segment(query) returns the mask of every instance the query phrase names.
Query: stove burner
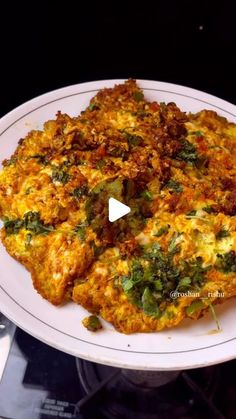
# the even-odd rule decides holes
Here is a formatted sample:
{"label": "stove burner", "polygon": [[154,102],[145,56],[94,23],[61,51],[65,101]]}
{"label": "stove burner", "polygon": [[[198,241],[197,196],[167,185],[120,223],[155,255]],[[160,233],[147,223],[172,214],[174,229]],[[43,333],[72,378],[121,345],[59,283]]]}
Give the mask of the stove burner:
{"label": "stove burner", "polygon": [[168,371],[163,373],[162,371],[150,371],[130,370],[124,369],[123,368],[122,373],[127,380],[131,383],[144,389],[149,388],[156,388],[164,385],[169,383],[173,381],[179,376],[180,372],[178,371]]}
{"label": "stove burner", "polygon": [[[5,320],[3,316],[0,316],[0,325],[6,326],[0,328],[0,368],[2,364],[0,375],[0,418],[49,419],[53,417],[65,417],[73,419],[127,419],[177,419],[236,419],[236,359],[213,367],[208,367],[180,372],[142,371],[119,369],[77,359],[50,347],[35,339]],[[6,337],[10,339],[9,351],[4,354],[2,342],[6,341]]]}
{"label": "stove burner", "polygon": [[[175,419],[179,418],[204,419],[210,417],[213,419],[222,419],[223,417],[211,402],[216,390],[216,384],[219,379],[219,369],[216,367],[212,367],[195,370],[186,373],[175,371],[166,372],[156,371],[140,371],[114,368],[86,361],[80,359],[76,359],[76,363],[80,380],[87,395],[77,403],[78,412],[82,413],[86,412],[90,405],[96,403],[104,418],[121,419]],[[198,402],[198,408],[195,407]]]}

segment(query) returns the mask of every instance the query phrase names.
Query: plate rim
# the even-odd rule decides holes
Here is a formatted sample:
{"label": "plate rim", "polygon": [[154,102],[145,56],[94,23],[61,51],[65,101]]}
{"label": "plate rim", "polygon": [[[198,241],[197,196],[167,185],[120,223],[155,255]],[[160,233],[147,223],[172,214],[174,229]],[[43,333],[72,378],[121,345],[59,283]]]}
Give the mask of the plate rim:
{"label": "plate rim", "polygon": [[[127,359],[117,360],[117,357],[112,356],[113,352],[117,352],[116,350],[110,349],[104,354],[100,353],[96,356],[92,355],[83,350],[82,352],[78,353],[78,348],[72,350],[71,348],[66,347],[60,342],[60,338],[56,340],[50,337],[50,332],[45,339],[42,332],[37,332],[37,324],[40,324],[41,329],[50,330],[50,326],[49,326],[33,315],[29,312],[24,310],[20,306],[20,310],[23,314],[24,317],[29,317],[33,326],[27,327],[15,318],[8,306],[1,301],[1,312],[15,324],[23,330],[32,336],[50,346],[73,356],[80,357],[89,361],[100,363],[111,366],[121,368],[144,370],[155,370],[159,371],[182,370],[198,368],[213,365],[235,359],[235,353],[232,352],[230,347],[235,348],[231,343],[236,339],[234,338],[228,342],[213,346],[213,348],[199,349],[194,350],[195,354],[199,352],[204,355],[201,357],[195,357],[193,362],[191,358],[192,351],[190,351],[186,354],[184,360],[182,357],[183,353],[171,354],[148,354],[149,359],[144,362],[143,357],[147,354],[139,353],[131,354],[133,353],[123,350],[123,354],[127,355]],[[180,354],[180,361],[173,363],[173,358],[178,358]],[[62,331],[56,331],[55,335],[63,335]],[[224,346],[224,355],[218,348]],[[132,354],[137,361],[131,360]],[[163,366],[162,364],[163,357],[166,358]],[[209,349],[211,352],[211,360],[209,357]],[[0,298],[2,294],[2,287],[0,290]],[[84,346],[91,345],[90,341]],[[73,338],[69,336],[69,340],[73,340]],[[222,355],[219,359],[219,351]],[[16,310],[18,310],[19,306],[16,306]],[[7,294],[7,299],[10,298]],[[171,361],[167,358],[172,358]],[[34,330],[31,329],[35,326]],[[29,321],[27,325],[31,322]]]}
{"label": "plate rim", "polygon": [[[120,78],[122,79],[104,79],[79,83],[71,84],[70,85],[55,89],[49,91],[38,95],[20,104],[5,114],[0,118],[0,124],[4,124],[7,120],[7,119],[11,117],[16,113],[22,110],[26,107],[34,103],[39,100],[42,100],[49,96],[53,96],[59,94],[68,90],[73,90],[82,86],[94,86],[94,87],[98,84],[103,83],[105,88],[107,84],[112,83],[116,84],[123,83],[126,79]],[[224,106],[235,108],[236,113],[236,105],[226,100],[207,92],[200,90],[187,86],[180,84],[171,83],[163,81],[152,80],[144,79],[135,79],[138,84],[154,83],[164,87],[168,86],[171,88],[180,90],[183,89],[191,94],[200,95],[204,94],[209,100],[220,102]],[[221,108],[217,106],[213,102],[212,105],[218,107],[219,110]],[[232,116],[236,117],[236,116],[233,112]],[[196,99],[196,96],[191,98]],[[227,110],[230,115],[231,112]],[[99,87],[100,90],[103,87]],[[94,90],[98,90],[96,87]],[[225,112],[225,109],[221,109]]]}

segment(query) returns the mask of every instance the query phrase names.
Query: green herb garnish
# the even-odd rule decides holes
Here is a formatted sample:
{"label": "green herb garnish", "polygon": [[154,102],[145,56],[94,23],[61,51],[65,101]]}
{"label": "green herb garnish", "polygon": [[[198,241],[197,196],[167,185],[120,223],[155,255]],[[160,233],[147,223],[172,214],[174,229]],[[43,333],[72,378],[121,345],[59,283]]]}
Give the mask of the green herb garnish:
{"label": "green herb garnish", "polygon": [[106,165],[106,161],[103,159],[99,160],[96,164],[96,169],[101,169]]}
{"label": "green herb garnish", "polygon": [[171,310],[166,310],[165,313],[166,317],[170,320],[174,318],[175,317],[175,313]]}
{"label": "green herb garnish", "polygon": [[129,274],[120,279],[120,284],[129,300],[140,308],[144,310],[145,314],[153,316],[159,316],[165,312],[166,304],[174,302],[171,296],[171,291],[179,290],[184,290],[189,288],[198,290],[205,280],[205,274],[210,267],[203,268],[201,258],[197,258],[193,260],[182,261],[177,265],[173,262],[173,257],[176,251],[179,251],[179,247],[176,248],[176,241],[177,235],[175,234],[170,247],[170,251],[164,253],[159,243],[156,243],[143,247],[142,255],[132,263]]}
{"label": "green herb garnish", "polygon": [[221,330],[218,318],[217,317],[213,304],[210,303],[209,305],[211,312],[212,316],[215,321],[217,328],[218,331]]}
{"label": "green herb garnish", "polygon": [[223,228],[217,232],[216,236],[216,240],[220,240],[224,238],[229,237],[230,235],[229,231],[226,229]]}
{"label": "green herb garnish", "polygon": [[209,307],[213,318],[215,321],[217,326],[217,330],[221,330],[220,328],[219,321],[216,314],[213,304],[208,302],[208,299],[206,304],[205,305],[203,301],[198,299],[192,302],[191,305],[186,308],[186,314],[190,317],[195,314],[195,313],[207,308],[207,306]]}
{"label": "green herb garnish", "polygon": [[15,157],[11,157],[11,158],[4,161],[3,165],[5,166],[9,166],[15,163],[16,162],[16,158]]}
{"label": "green herb garnish", "polygon": [[162,291],[163,289],[163,285],[160,279],[156,279],[158,280],[154,280],[154,283],[153,281],[155,291]]}
{"label": "green herb garnish", "polygon": [[189,217],[196,216],[197,211],[195,210],[191,210],[193,211],[188,211],[190,212],[186,213],[186,217]]}
{"label": "green herb garnish", "polygon": [[183,160],[183,161],[192,163],[196,161],[198,158],[198,156],[196,148],[193,144],[188,141],[189,140],[183,139],[185,140],[181,140],[181,148],[176,155],[175,158],[179,160]]}
{"label": "green herb garnish", "polygon": [[174,180],[175,179],[170,179],[165,185],[164,187],[172,190],[177,193],[181,193],[183,191],[183,187],[182,186],[179,182]]}
{"label": "green herb garnish", "polygon": [[32,189],[32,187],[28,187],[25,191],[25,195],[29,195],[31,193]]}
{"label": "green herb garnish", "polygon": [[25,229],[30,231],[36,235],[41,234],[45,235],[54,230],[54,228],[52,225],[48,225],[44,224],[42,220],[40,220],[40,217],[39,212],[36,212],[30,211],[25,214],[24,215],[24,225]]}
{"label": "green herb garnish", "polygon": [[126,276],[125,275],[122,279],[122,285],[124,292],[126,292],[130,291],[134,284],[134,282]]}
{"label": "green herb garnish", "polygon": [[86,161],[84,160],[79,159],[74,163],[78,166],[81,166],[86,165]]}
{"label": "green herb garnish", "polygon": [[65,171],[64,166],[63,164],[59,166],[52,166],[52,178],[54,182],[59,182],[63,184],[65,184],[69,181],[70,175]]}
{"label": "green herb garnish", "polygon": [[125,196],[127,200],[129,200],[134,197],[136,196],[137,190],[137,186],[134,181],[135,180],[129,179],[125,179],[124,182],[124,196]]}
{"label": "green herb garnish", "polygon": [[23,228],[30,231],[35,234],[47,234],[55,229],[52,225],[47,225],[43,223],[40,219],[39,213],[30,211],[29,212],[25,213],[23,219],[15,219],[11,220],[8,218],[6,218],[2,221],[4,221],[4,226],[8,235],[12,234],[16,234]]}
{"label": "green herb garnish", "polygon": [[189,277],[184,277],[182,278],[181,278],[178,284],[177,289],[179,289],[188,288],[191,284],[191,278]]}
{"label": "green herb garnish", "polygon": [[96,104],[94,103],[90,103],[89,108],[89,110],[94,111],[94,110],[98,110],[101,108]]}
{"label": "green herb garnish", "polygon": [[235,251],[229,251],[229,252],[222,254],[217,254],[217,258],[216,267],[226,273],[235,272],[236,272],[236,255]]}
{"label": "green herb garnish", "polygon": [[93,249],[94,255],[96,257],[100,256],[106,249],[105,247],[100,245],[101,246],[97,246],[94,240],[91,240],[89,243],[92,249]]}
{"label": "green herb garnish", "polygon": [[32,239],[32,234],[30,233],[29,232],[26,236],[25,246],[26,248],[29,247]]}
{"label": "green herb garnish", "polygon": [[74,190],[72,194],[75,198],[79,200],[81,197],[87,194],[88,190],[86,185],[84,185],[80,187],[75,189]]}
{"label": "green herb garnish", "polygon": [[69,167],[73,166],[74,162],[75,161],[65,160],[61,165],[62,169],[64,165],[64,167]]}
{"label": "green herb garnish", "polygon": [[168,232],[170,226],[168,225],[164,226],[162,226],[154,235],[154,236],[159,237]]}
{"label": "green herb garnish", "polygon": [[86,228],[88,225],[88,224],[86,221],[82,223],[77,225],[76,226],[74,230],[77,234],[81,242],[83,242],[85,240],[86,234]]}
{"label": "green herb garnish", "polygon": [[210,205],[207,206],[202,208],[202,210],[208,213],[209,214],[215,213],[214,212],[214,208]]}
{"label": "green herb garnish", "polygon": [[36,159],[39,164],[43,164],[44,165],[48,163],[47,156],[43,154],[37,154],[27,157],[30,159]]}
{"label": "green herb garnish", "polygon": [[148,287],[146,287],[142,295],[142,308],[145,314],[151,316],[160,317],[162,313],[152,293]]}
{"label": "green herb garnish", "polygon": [[133,97],[135,101],[139,102],[143,100],[144,100],[144,95],[142,91],[136,91],[133,93]]}
{"label": "green herb garnish", "polygon": [[206,218],[202,217],[198,215],[186,215],[186,218],[189,219],[193,219],[200,220],[206,223],[209,223],[209,220]]}
{"label": "green herb garnish", "polygon": [[141,138],[140,136],[131,134],[125,131],[124,132],[124,133],[127,139],[129,146],[133,147],[141,144],[142,140],[142,136]]}
{"label": "green herb garnish", "polygon": [[154,200],[153,199],[153,196],[151,192],[147,190],[146,190],[142,192],[141,195],[144,199],[145,197],[145,200],[150,201]]}
{"label": "green herb garnish", "polygon": [[180,236],[176,232],[172,238],[167,253],[164,253],[159,243],[155,243],[151,245],[144,246],[142,254],[138,259],[134,261],[130,268],[130,273],[121,279],[120,284],[131,302],[144,310],[145,314],[158,317],[164,313],[168,303],[173,303],[171,296],[171,291],[179,290],[184,290],[189,288],[198,290],[205,280],[205,275],[210,267],[202,267],[203,260],[200,257],[193,260],[181,261],[177,266],[174,262],[173,257],[180,249],[175,240]]}
{"label": "green herb garnish", "polygon": [[161,245],[159,243],[155,243],[151,246],[144,247],[144,253],[142,257],[145,259],[153,259],[160,258],[160,260],[162,256]]}
{"label": "green herb garnish", "polygon": [[168,252],[172,255],[173,255],[180,252],[180,245],[176,243],[176,242],[178,238],[181,234],[176,232],[177,233],[174,233],[169,244],[168,248]]}
{"label": "green herb garnish", "polygon": [[83,325],[90,331],[95,332],[103,327],[102,326],[100,319],[97,316],[93,315],[90,315],[82,320]]}
{"label": "green herb garnish", "polygon": [[186,277],[191,278],[191,283],[195,288],[199,289],[202,285],[204,283],[205,277],[206,274],[211,267],[210,265],[206,267],[203,267],[203,261],[201,257],[196,257],[198,258],[186,261],[182,261],[182,276]]}
{"label": "green herb garnish", "polygon": [[197,312],[207,307],[205,305],[202,300],[196,300],[192,302],[186,309],[186,314],[190,317]]}
{"label": "green herb garnish", "polygon": [[162,112],[166,112],[167,108],[167,104],[164,102],[160,102],[160,107]]}
{"label": "green herb garnish", "polygon": [[20,219],[12,219],[12,220],[7,217],[4,217],[3,219],[4,227],[6,231],[7,234],[9,235],[13,234],[17,234],[24,225],[24,221]]}
{"label": "green herb garnish", "polygon": [[204,133],[202,131],[198,130],[199,131],[194,131],[189,134],[192,134],[198,137],[203,136],[204,136]]}

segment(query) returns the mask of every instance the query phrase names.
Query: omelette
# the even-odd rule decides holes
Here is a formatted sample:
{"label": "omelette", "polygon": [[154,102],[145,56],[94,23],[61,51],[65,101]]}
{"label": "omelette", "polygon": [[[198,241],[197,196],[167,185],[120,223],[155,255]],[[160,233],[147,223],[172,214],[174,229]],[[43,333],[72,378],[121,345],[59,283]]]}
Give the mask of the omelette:
{"label": "omelette", "polygon": [[[9,254],[28,269],[37,292],[54,305],[61,305],[71,301],[81,305],[92,314],[93,327],[88,318],[83,322],[89,330],[100,329],[97,314],[113,325],[118,331],[123,333],[152,332],[176,326],[185,318],[197,319],[210,309],[214,314],[214,305],[236,295],[236,125],[211,110],[203,110],[195,114],[182,112],[175,103],[149,102],[135,81],[131,79],[122,84],[100,90],[91,100],[89,105],[77,118],[58,112],[55,120],[46,121],[42,130],[34,130],[21,140],[11,158],[3,161],[3,169],[0,173],[0,216],[3,221],[1,240]],[[130,214],[112,223],[108,220],[108,201],[111,196],[130,207]]]}

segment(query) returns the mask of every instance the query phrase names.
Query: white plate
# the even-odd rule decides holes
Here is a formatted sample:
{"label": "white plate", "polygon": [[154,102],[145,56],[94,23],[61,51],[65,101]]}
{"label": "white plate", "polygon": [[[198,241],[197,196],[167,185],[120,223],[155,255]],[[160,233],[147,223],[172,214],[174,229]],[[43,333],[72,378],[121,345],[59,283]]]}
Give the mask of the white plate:
{"label": "white plate", "polygon": [[[155,370],[183,369],[198,367],[225,361],[234,358],[236,354],[236,340],[235,299],[229,301],[216,309],[223,331],[217,334],[211,333],[215,326],[210,314],[196,322],[189,320],[184,321],[179,327],[158,333],[144,334],[124,335],[115,331],[112,326],[104,322],[104,329],[100,332],[94,334],[86,330],[81,324],[81,320],[87,313],[83,308],[72,303],[60,308],[56,308],[40,297],[33,288],[29,274],[22,266],[9,256],[1,244],[0,249],[0,310],[10,319],[20,327],[37,338],[54,347],[76,356],[97,362],[119,367]],[[0,123],[0,161],[9,157],[16,147],[18,140],[26,135],[29,130],[41,128],[44,121],[55,117],[55,113],[60,110],[74,116],[86,107],[91,97],[100,89],[104,87],[112,87],[115,83],[119,83],[124,80],[105,80],[71,86],[51,92],[36,98],[22,105],[3,117]],[[176,102],[182,110],[195,112],[204,108],[213,109],[230,120],[236,122],[236,106],[205,93],[181,86],[160,82],[139,80],[139,84],[144,90],[146,99],[169,102]]]}

